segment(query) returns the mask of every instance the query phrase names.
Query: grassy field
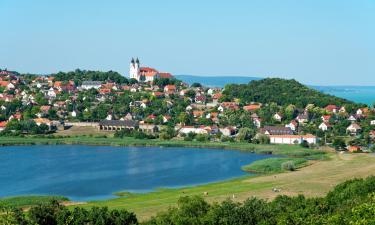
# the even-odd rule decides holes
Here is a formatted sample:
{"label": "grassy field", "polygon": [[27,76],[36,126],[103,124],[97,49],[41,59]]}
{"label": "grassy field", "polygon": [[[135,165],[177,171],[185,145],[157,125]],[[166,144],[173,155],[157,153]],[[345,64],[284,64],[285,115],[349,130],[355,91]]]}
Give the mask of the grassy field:
{"label": "grassy field", "polygon": [[[143,194],[130,194],[120,198],[110,200],[90,202],[79,207],[105,206],[112,208],[123,208],[135,212],[140,219],[143,220],[176,204],[179,197],[186,195],[200,195],[210,202],[214,202],[221,201],[234,196],[234,200],[239,201],[243,201],[248,198],[254,196],[266,199],[271,199],[280,194],[285,195],[294,195],[303,194],[309,197],[316,196],[323,196],[337,184],[349,179],[357,177],[366,177],[371,175],[375,175],[375,157],[363,154],[330,154],[330,160],[316,161],[309,166],[305,167],[293,172],[289,172],[278,174],[258,176],[252,177],[248,176],[228,181],[186,188],[176,189],[162,189],[151,193]],[[274,192],[272,188],[277,188],[281,192]],[[205,191],[209,195],[204,195]]]}

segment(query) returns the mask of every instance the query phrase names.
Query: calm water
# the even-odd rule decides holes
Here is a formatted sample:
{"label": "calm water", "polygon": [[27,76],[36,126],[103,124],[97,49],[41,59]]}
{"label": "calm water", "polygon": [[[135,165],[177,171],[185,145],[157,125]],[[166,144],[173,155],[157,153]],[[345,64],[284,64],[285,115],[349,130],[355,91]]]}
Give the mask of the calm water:
{"label": "calm water", "polygon": [[248,174],[240,170],[241,166],[263,158],[272,157],[268,155],[260,155],[236,151],[205,149],[183,148],[135,147],[92,146],[70,145],[42,146],[12,146],[0,148],[0,196],[10,196],[31,194],[58,195],[66,196],[73,200],[81,201],[103,199],[115,197],[111,193],[119,191],[147,192],[160,187],[177,187],[201,184],[232,178]]}

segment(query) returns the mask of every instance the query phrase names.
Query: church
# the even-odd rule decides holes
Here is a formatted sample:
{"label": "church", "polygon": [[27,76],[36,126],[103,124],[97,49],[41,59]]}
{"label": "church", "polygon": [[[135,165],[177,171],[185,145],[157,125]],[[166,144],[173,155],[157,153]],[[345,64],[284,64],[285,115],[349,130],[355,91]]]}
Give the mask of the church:
{"label": "church", "polygon": [[147,67],[140,67],[140,62],[138,58],[137,57],[135,61],[133,57],[130,63],[129,75],[131,79],[132,78],[133,78],[140,82],[150,82],[152,83],[155,79],[160,78],[172,78],[173,76],[169,73],[161,73],[157,70],[153,68]]}

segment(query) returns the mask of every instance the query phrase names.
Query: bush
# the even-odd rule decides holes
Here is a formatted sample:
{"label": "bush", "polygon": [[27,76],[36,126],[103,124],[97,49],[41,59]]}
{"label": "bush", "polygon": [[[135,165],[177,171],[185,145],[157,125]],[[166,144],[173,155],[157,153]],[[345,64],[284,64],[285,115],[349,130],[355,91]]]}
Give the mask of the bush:
{"label": "bush", "polygon": [[295,165],[293,161],[288,161],[281,164],[281,166],[282,170],[293,171],[295,171]]}

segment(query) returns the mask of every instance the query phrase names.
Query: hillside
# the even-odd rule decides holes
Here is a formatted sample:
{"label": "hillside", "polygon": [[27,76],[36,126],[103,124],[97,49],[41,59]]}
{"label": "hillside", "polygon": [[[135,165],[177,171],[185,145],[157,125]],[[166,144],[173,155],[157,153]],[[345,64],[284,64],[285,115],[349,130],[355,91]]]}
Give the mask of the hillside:
{"label": "hillside", "polygon": [[293,79],[291,80],[276,78],[269,78],[265,79],[252,81],[247,84],[229,84],[225,86],[224,95],[225,100],[237,98],[244,102],[254,102],[267,103],[274,102],[280,105],[286,105],[293,104],[299,107],[304,107],[308,104],[314,104],[317,106],[323,107],[329,104],[343,105],[352,104],[356,104],[354,102],[317,91],[302,84]]}

